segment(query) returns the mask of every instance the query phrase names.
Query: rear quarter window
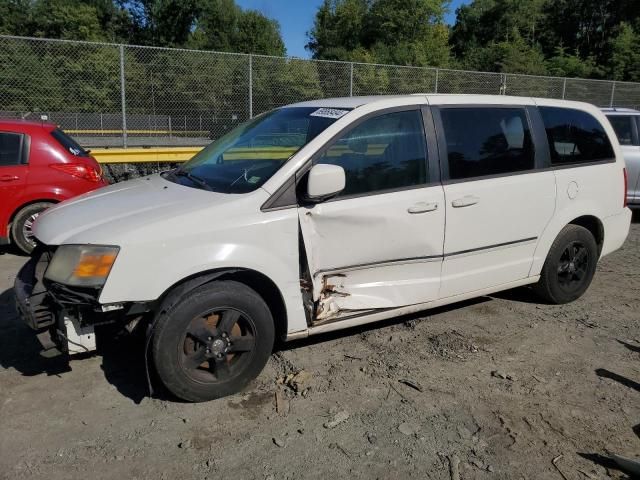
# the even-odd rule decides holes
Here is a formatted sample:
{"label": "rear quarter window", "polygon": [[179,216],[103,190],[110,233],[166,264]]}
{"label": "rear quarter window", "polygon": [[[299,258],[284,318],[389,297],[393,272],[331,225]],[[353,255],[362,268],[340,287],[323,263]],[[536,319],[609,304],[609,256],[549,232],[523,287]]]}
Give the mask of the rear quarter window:
{"label": "rear quarter window", "polygon": [[607,117],[611,124],[621,145],[637,145],[638,141],[634,141],[634,120],[632,116],[622,115],[612,115]]}
{"label": "rear quarter window", "polygon": [[0,132],[0,166],[10,166],[22,164],[23,156],[22,152],[23,146],[23,140],[24,138],[22,134],[6,132]]}
{"label": "rear quarter window", "polygon": [[79,157],[88,157],[89,153],[82,147],[72,138],[63,131],[58,128],[50,132],[51,134],[56,141],[68,152],[73,155]]}
{"label": "rear quarter window", "polygon": [[599,161],[609,161],[616,158],[608,136],[603,127],[597,119],[587,112],[573,109],[554,107],[540,107],[539,110],[543,120],[549,144],[552,165],[572,164]]}

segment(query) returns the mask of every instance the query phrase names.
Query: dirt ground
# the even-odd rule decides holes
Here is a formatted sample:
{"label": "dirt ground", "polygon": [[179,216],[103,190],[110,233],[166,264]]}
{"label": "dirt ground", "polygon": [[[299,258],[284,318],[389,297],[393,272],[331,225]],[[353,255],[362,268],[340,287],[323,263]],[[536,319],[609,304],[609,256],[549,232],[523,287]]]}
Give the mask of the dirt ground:
{"label": "dirt ground", "polygon": [[284,346],[272,356],[267,368],[243,394],[203,404],[182,403],[162,394],[155,398],[147,396],[140,342],[132,338],[110,342],[103,354],[71,362],[71,371],[60,372],[60,364],[39,358],[35,337],[15,316],[12,288],[14,274],[26,258],[7,253],[0,255],[0,478],[13,479],[148,479],[298,479],[302,478],[565,479],[628,478],[606,461],[607,453],[640,457],[640,219],[637,215],[624,248],[601,261],[594,283],[583,298],[569,306],[540,305],[527,289],[520,289],[446,308]]}

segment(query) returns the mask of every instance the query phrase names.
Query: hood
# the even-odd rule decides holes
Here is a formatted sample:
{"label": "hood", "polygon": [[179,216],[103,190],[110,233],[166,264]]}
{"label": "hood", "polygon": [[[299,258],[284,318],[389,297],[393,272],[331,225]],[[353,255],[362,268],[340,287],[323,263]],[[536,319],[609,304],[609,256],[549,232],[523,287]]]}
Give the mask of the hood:
{"label": "hood", "polygon": [[184,186],[168,181],[157,174],[108,186],[63,202],[47,210],[38,217],[34,225],[34,233],[37,239],[48,245],[58,245],[66,243],[122,244],[139,234],[148,226],[166,222],[167,233],[171,231],[170,221],[176,217],[196,215],[203,210],[208,210],[233,202],[248,195],[240,195],[217,193]]}

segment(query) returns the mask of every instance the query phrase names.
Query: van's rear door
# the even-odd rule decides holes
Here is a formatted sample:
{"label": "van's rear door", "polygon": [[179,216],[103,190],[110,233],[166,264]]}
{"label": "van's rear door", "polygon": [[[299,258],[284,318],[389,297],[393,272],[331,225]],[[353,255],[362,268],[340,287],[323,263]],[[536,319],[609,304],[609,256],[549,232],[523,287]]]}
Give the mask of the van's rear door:
{"label": "van's rear door", "polygon": [[449,297],[510,283],[528,277],[538,240],[553,215],[556,199],[556,185],[553,171],[539,169],[548,155],[544,148],[536,148],[542,143],[544,132],[534,132],[530,117],[537,114],[535,107],[528,105],[467,105],[451,104],[433,108],[440,149],[446,205],[446,228],[442,282],[440,298]]}

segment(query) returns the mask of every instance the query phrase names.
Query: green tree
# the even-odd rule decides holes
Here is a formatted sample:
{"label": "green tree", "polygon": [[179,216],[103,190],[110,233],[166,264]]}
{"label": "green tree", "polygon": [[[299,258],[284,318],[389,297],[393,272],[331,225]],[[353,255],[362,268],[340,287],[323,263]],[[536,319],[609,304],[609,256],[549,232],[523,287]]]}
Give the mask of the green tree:
{"label": "green tree", "polygon": [[449,60],[448,30],[442,21],[448,1],[434,0],[325,0],[317,12],[313,28],[309,33],[307,48],[316,59],[361,61],[365,59],[380,63],[421,66],[435,66],[446,65]]}
{"label": "green tree", "polygon": [[39,0],[33,6],[30,13],[30,31],[33,36],[49,38],[98,41],[105,39],[100,25],[95,7],[79,1],[63,0]]}
{"label": "green tree", "polygon": [[544,9],[545,30],[541,38],[541,43],[546,54],[550,56],[559,45],[566,48],[582,58],[594,57],[598,63],[606,64],[610,53],[609,44],[610,39],[614,34],[621,22],[633,22],[640,18],[640,3],[636,0],[547,0]]}
{"label": "green tree", "polygon": [[30,2],[29,0],[3,0],[0,4],[0,34],[5,35],[17,35],[21,29],[28,23],[29,16]]}
{"label": "green tree", "polygon": [[279,25],[276,21],[269,19],[257,11],[251,10],[242,12],[238,24],[238,30],[234,42],[235,51],[246,53],[251,53],[282,56],[286,53],[285,46],[280,33]]}
{"label": "green tree", "polygon": [[611,61],[611,73],[614,79],[621,80],[640,81],[640,33],[630,25],[624,22],[619,25],[617,34],[611,41],[612,54]]}
{"label": "green tree", "polygon": [[188,40],[200,12],[200,0],[136,0],[124,4],[132,16],[134,23],[134,39],[139,43],[157,46],[183,46]]}
{"label": "green tree", "polygon": [[353,56],[362,57],[363,53],[361,38],[368,9],[368,0],[349,0],[335,1],[325,0],[319,8],[316,14],[313,29],[308,33],[309,41],[306,47],[312,54],[314,58],[329,60],[350,60]]}
{"label": "green tree", "polygon": [[546,60],[547,69],[550,75],[565,77],[578,77],[587,78],[595,76],[599,76],[600,73],[593,57],[584,59],[574,54],[569,54],[565,48],[561,47],[557,47],[553,56]]}
{"label": "green tree", "polygon": [[632,25],[640,19],[640,3],[636,0],[476,0],[459,8],[451,37],[452,50],[460,63],[465,67],[502,72],[515,72],[537,74],[547,72],[553,75],[601,78],[613,75],[620,79],[632,79],[633,61],[625,61],[634,57],[638,45]]}
{"label": "green tree", "polygon": [[279,24],[275,21],[266,17],[259,12],[251,10],[243,10],[235,4],[235,0],[203,0],[200,13],[189,43],[190,47],[230,52],[250,53],[281,56],[285,54],[285,47],[280,32]]}

